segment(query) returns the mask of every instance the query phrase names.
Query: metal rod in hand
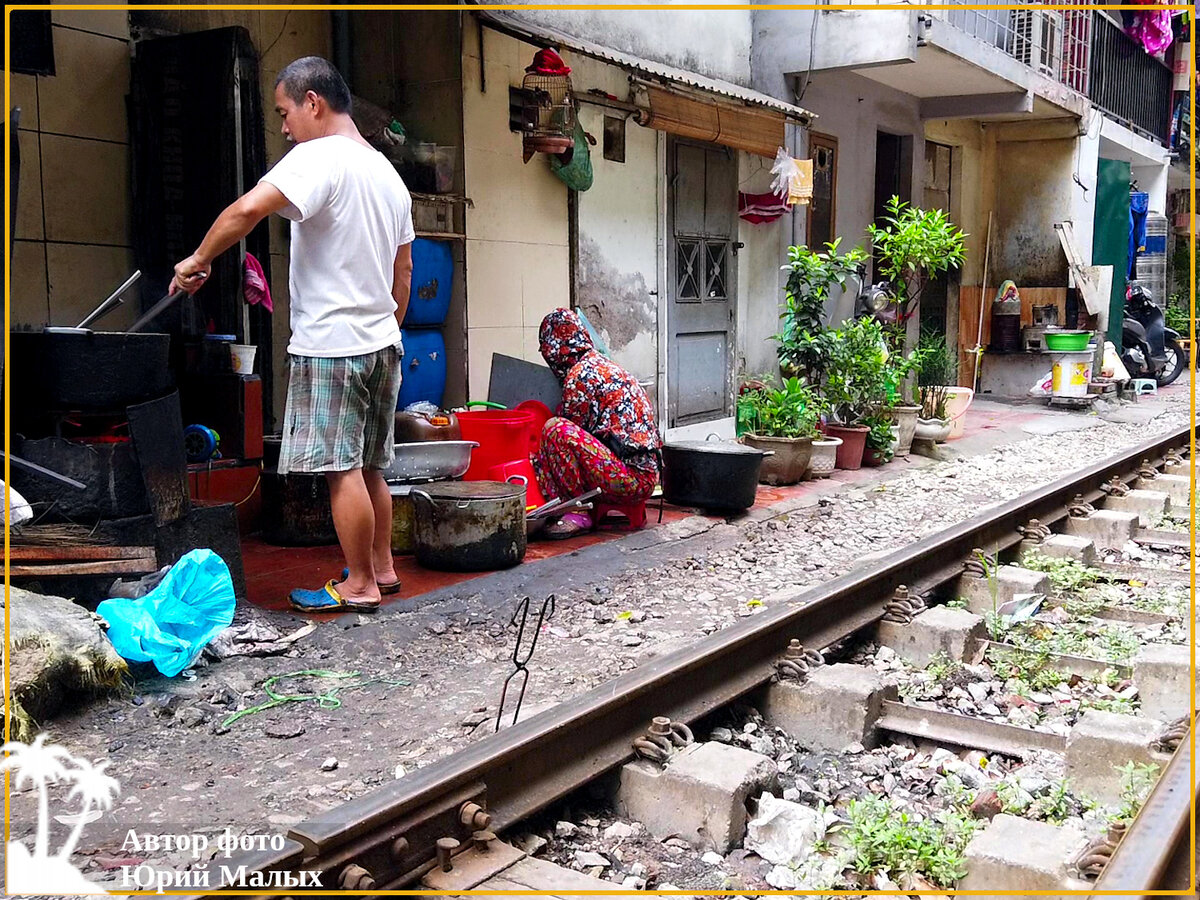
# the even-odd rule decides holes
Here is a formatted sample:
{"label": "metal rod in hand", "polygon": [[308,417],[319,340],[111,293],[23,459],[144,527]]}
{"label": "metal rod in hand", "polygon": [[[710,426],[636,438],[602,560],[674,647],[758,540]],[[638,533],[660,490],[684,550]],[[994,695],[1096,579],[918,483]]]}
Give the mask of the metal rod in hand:
{"label": "metal rod in hand", "polygon": [[123,295],[141,276],[141,271],[137,270],[79,324],[76,328],[84,328],[120,304],[124,302]]}
{"label": "metal rod in hand", "polygon": [[522,647],[525,642],[525,632],[529,617],[530,600],[528,596],[524,597],[514,613],[510,625],[516,625],[519,616],[520,622],[512,659],[515,668],[504,681],[496,721],[496,733],[500,730],[505,711],[505,704],[510,684],[516,676],[521,675],[521,685],[515,708],[513,712],[511,724],[516,725],[529,680],[528,664],[533,656],[543,624],[552,617],[555,611],[555,595],[550,595],[542,603],[535,626],[526,651],[522,655]]}
{"label": "metal rod in hand", "polygon": [[127,331],[133,333],[137,332],[185,295],[185,291],[180,290],[168,295],[159,301],[146,313],[137,320]]}

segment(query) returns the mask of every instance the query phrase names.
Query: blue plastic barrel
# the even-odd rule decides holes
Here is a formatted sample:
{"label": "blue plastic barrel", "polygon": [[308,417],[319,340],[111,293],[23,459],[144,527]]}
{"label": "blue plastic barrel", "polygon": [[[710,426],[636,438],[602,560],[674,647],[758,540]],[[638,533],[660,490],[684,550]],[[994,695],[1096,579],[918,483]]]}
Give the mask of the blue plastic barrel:
{"label": "blue plastic barrel", "polygon": [[409,304],[403,324],[407,326],[441,326],[446,318],[450,302],[454,267],[450,242],[417,238],[412,245],[413,270]]}
{"label": "blue plastic barrel", "polygon": [[415,402],[428,401],[440,407],[445,389],[447,373],[444,338],[440,330],[406,329],[401,331],[404,351],[401,369],[403,378],[397,408],[402,409]]}

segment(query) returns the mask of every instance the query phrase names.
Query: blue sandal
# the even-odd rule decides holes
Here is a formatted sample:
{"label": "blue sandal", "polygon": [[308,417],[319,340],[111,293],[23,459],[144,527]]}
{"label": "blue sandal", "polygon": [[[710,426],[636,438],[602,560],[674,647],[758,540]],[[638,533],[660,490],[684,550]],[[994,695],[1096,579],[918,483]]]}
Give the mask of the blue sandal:
{"label": "blue sandal", "polygon": [[289,602],[293,609],[306,612],[333,612],[346,610],[361,612],[374,612],[379,609],[380,601],[372,599],[346,599],[338,592],[335,582],[331,579],[320,590],[298,589],[292,591],[289,596]]}

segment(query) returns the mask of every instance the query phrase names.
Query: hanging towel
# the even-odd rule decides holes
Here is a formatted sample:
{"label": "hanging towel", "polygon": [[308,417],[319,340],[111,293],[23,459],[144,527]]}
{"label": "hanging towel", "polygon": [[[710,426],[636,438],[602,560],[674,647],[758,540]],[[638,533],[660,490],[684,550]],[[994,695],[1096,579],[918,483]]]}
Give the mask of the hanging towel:
{"label": "hanging towel", "polygon": [[267,312],[273,313],[273,303],[264,270],[258,260],[251,253],[245,253],[243,290],[246,302],[251,305],[255,305],[261,302]]}
{"label": "hanging towel", "polygon": [[1132,278],[1134,274],[1138,253],[1145,251],[1146,237],[1146,219],[1148,212],[1148,192],[1130,192],[1130,227],[1127,277]]}
{"label": "hanging towel", "polygon": [[775,221],[791,209],[787,200],[771,192],[756,194],[739,192],[739,216],[755,225]]}

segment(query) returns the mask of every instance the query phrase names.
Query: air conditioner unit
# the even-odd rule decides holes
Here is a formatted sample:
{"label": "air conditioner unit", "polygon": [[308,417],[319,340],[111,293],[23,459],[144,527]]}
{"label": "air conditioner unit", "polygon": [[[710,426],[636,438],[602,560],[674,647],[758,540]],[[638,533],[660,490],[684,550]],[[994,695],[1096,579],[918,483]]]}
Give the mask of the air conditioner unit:
{"label": "air conditioner unit", "polygon": [[1063,36],[1063,16],[1060,10],[1035,10],[1025,9],[1012,11],[1012,30],[1010,54],[1019,61],[1049,77],[1055,78],[1059,76]]}

